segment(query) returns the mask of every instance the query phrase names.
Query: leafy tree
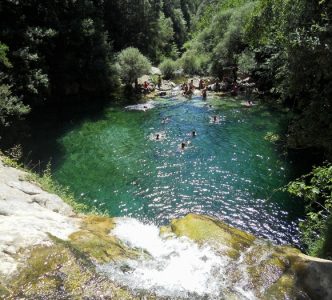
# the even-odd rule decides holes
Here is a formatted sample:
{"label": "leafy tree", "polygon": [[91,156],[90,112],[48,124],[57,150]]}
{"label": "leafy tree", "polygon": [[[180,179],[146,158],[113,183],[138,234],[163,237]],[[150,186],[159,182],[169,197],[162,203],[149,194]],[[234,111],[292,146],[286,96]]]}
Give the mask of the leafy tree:
{"label": "leafy tree", "polygon": [[137,86],[137,78],[141,76],[150,72],[151,66],[149,60],[136,48],[130,47],[121,51],[118,56],[119,72],[120,76],[124,81],[128,85],[132,84],[134,81]]}
{"label": "leafy tree", "polygon": [[312,255],[319,256],[325,258],[332,259],[332,164],[327,164],[320,167],[315,167],[312,172],[307,175],[303,176],[299,179],[289,183],[286,189],[291,194],[301,198],[305,201],[306,205],[307,218],[301,224],[303,239],[308,248],[309,253]]}
{"label": "leafy tree", "polygon": [[6,77],[2,70],[6,68],[11,68],[12,66],[10,62],[7,57],[8,47],[0,42],[0,127],[7,126],[9,125],[12,119],[18,118],[23,115],[29,112],[29,107],[23,104],[20,98],[13,95],[12,94],[10,85],[5,83]]}

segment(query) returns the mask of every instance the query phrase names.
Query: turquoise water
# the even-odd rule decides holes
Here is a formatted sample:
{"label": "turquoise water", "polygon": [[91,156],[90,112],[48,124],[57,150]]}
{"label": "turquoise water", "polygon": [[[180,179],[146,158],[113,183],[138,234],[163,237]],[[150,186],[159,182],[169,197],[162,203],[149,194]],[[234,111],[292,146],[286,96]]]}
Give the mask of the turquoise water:
{"label": "turquoise water", "polygon": [[[267,132],[281,132],[286,121],[286,115],[258,105],[250,108],[244,107],[239,99],[230,98],[202,100],[198,97],[191,100],[174,98],[154,100],[152,104],[154,107],[145,111],[131,110],[123,108],[108,108],[98,120],[86,120],[57,138],[57,145],[62,151],[62,155],[53,159],[54,175],[59,182],[70,187],[80,201],[107,211],[113,216],[130,216],[145,222],[152,222],[158,225],[167,224],[170,219],[177,218],[192,212],[214,216],[232,225],[276,242],[298,244],[298,232],[297,223],[303,212],[301,207],[286,195],[273,190],[286,184],[292,176],[292,165],[277,147],[264,139]],[[180,150],[180,145],[184,140],[188,145],[185,150]],[[192,129],[197,131],[197,137],[190,136]],[[210,120],[214,115],[218,116],[217,123]],[[158,141],[154,138],[158,132],[162,138]],[[169,122],[161,122],[166,116]]]}

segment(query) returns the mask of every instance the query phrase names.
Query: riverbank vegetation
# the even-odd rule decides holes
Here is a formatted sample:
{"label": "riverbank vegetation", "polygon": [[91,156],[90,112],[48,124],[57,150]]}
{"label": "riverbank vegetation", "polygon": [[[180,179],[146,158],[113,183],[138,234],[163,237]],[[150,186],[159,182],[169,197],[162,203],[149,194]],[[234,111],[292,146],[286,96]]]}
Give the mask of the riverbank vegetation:
{"label": "riverbank vegetation", "polygon": [[[93,1],[89,0],[79,1],[4,1],[0,4],[0,136],[4,139],[15,130],[16,123],[31,111],[53,105],[64,109],[73,103],[78,105],[87,99],[112,99],[112,93],[118,89],[122,82],[131,83],[139,76],[148,71],[150,64],[159,65],[166,78],[171,78],[178,70],[188,74],[198,74],[217,77],[221,80],[231,76],[249,77],[255,84],[255,95],[288,107],[294,116],[289,126],[287,136],[283,139],[290,149],[310,149],[320,155],[320,161],[331,160],[332,154],[332,69],[332,5],[330,1],[290,0],[215,0],[203,1],[173,0],[169,1],[155,0],[126,1],[116,0]],[[324,257],[332,255],[321,250],[332,240],[331,228],[331,165],[316,168],[308,175],[290,184],[288,188],[291,193],[304,199],[308,209],[308,219],[303,224],[304,240],[311,252]],[[317,233],[318,238],[309,232]]]}

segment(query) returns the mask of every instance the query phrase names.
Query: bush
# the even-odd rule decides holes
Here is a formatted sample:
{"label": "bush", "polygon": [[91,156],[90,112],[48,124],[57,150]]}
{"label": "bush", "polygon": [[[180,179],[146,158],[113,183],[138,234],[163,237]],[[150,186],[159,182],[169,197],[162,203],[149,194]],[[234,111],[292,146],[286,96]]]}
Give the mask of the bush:
{"label": "bush", "polygon": [[174,76],[174,72],[175,72],[177,68],[177,63],[175,61],[166,58],[159,66],[165,78],[168,79],[172,78]]}
{"label": "bush", "polygon": [[197,58],[198,57],[191,53],[187,53],[189,54],[185,54],[181,59],[182,66],[185,74],[194,75],[194,74],[198,74],[200,70],[199,62]]}
{"label": "bush", "polygon": [[121,51],[118,56],[119,74],[122,79],[125,83],[129,85],[133,83],[137,78],[145,74],[148,74],[151,68],[151,65],[149,61],[137,48],[130,47]]}
{"label": "bush", "polygon": [[332,259],[332,241],[331,237],[332,229],[332,164],[327,164],[320,167],[314,168],[312,172],[296,180],[289,183],[285,189],[291,194],[304,199],[306,206],[306,211],[307,217],[300,225],[303,240],[308,249],[308,253],[311,255],[329,259]]}

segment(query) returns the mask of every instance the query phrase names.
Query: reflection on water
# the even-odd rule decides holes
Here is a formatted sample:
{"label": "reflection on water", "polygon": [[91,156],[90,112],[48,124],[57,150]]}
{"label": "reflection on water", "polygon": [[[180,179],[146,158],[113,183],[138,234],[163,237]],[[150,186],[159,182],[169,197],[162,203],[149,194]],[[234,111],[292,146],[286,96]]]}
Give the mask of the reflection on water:
{"label": "reflection on water", "polygon": [[[105,209],[113,216],[128,216],[160,225],[168,223],[170,219],[182,216],[190,212],[211,215],[239,228],[280,243],[298,243],[298,235],[297,222],[303,210],[284,194],[273,190],[289,182],[291,164],[274,145],[263,139],[267,132],[280,132],[285,116],[280,113],[270,111],[260,106],[245,108],[236,99],[209,99],[203,102],[199,96],[192,99],[161,99],[149,104],[149,109],[136,110],[131,106],[130,110],[109,108],[103,117],[96,121],[87,121],[59,138],[58,143],[64,150],[65,155],[55,160],[55,176],[61,183],[69,186],[83,202]],[[198,136],[192,137],[192,131],[196,131]],[[181,143],[185,143],[185,147],[181,150]],[[160,138],[155,138],[159,132]]]}

